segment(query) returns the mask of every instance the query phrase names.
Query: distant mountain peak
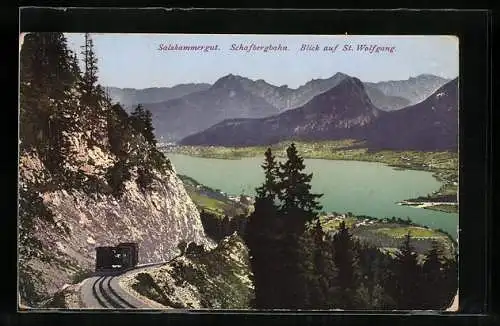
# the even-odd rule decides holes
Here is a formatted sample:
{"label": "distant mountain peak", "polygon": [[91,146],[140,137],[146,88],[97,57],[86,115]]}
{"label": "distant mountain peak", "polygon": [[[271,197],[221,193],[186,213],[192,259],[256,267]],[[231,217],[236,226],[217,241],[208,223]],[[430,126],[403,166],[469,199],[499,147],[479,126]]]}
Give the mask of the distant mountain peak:
{"label": "distant mountain peak", "polygon": [[355,93],[363,96],[364,97],[368,97],[365,91],[365,87],[363,83],[363,82],[357,78],[348,76],[342,80],[334,87],[325,93],[343,93],[341,94]]}
{"label": "distant mountain peak", "polygon": [[448,79],[446,78],[445,78],[435,75],[427,73],[422,73],[424,74],[420,74],[414,77],[416,79],[421,78],[425,78],[430,79],[428,78],[441,79]]}
{"label": "distant mountain peak", "polygon": [[331,78],[347,77],[351,77],[350,76],[346,74],[341,72],[338,72],[334,74]]}
{"label": "distant mountain peak", "polygon": [[241,83],[242,80],[246,79],[246,78],[230,73],[220,78],[212,85],[211,89],[225,88],[229,89],[230,88],[238,88],[242,86]]}
{"label": "distant mountain peak", "polygon": [[435,92],[439,88],[449,81],[448,79],[431,74],[424,73],[416,76],[411,76],[405,80],[389,80],[372,83],[365,83],[365,85],[376,88],[386,95],[405,98],[411,102],[408,104],[415,104],[424,100]]}

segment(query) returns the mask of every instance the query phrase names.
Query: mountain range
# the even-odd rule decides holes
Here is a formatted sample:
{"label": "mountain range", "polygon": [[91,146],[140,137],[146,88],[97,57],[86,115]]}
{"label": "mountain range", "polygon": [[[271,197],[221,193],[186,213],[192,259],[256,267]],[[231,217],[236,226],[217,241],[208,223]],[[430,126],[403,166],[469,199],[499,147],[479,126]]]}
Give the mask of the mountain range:
{"label": "mountain range", "polygon": [[396,111],[386,112],[376,107],[368,95],[366,86],[358,78],[346,77],[336,86],[327,91],[316,96],[304,105],[269,117],[253,119],[229,119],[216,124],[204,131],[184,138],[180,143],[186,145],[210,145],[233,146],[266,145],[289,139],[312,140],[356,139],[366,141],[370,148],[399,149],[432,150],[450,149],[456,151],[457,143],[458,105],[458,83],[456,78],[441,87],[425,100],[421,102]]}
{"label": "mountain range", "polygon": [[380,117],[374,125],[369,129],[369,133],[366,135],[371,147],[378,148],[401,149],[430,150],[458,150],[458,108],[459,104],[458,95],[458,79],[456,78],[441,87],[430,96],[423,101],[416,104],[397,111],[391,112]]}
{"label": "mountain range", "polygon": [[[189,84],[179,85],[172,88],[162,88],[139,90],[110,88],[111,97],[114,101],[118,101],[126,106],[141,103],[152,112],[154,126],[158,137],[164,140],[177,141],[188,136],[202,131],[220,122],[229,119],[263,118],[282,113],[288,110],[303,106],[316,96],[333,88],[350,76],[342,73],[337,73],[326,79],[314,79],[295,89],[291,88],[286,85],[275,86],[261,79],[255,81],[241,76],[230,74],[219,79],[213,85],[203,84]],[[383,111],[390,111],[397,110],[412,104],[416,101],[417,96],[429,95],[448,80],[440,77],[429,75],[421,75],[408,80],[374,83],[363,83],[366,94],[374,106]],[[160,100],[168,97],[175,97],[165,101]]]}
{"label": "mountain range", "polygon": [[416,104],[424,100],[444,84],[450,81],[449,79],[445,79],[431,74],[421,74],[421,75],[404,80],[385,81],[374,83],[366,82],[365,85],[368,89],[372,87],[377,89],[387,96],[395,96],[409,100],[409,104]]}
{"label": "mountain range", "polygon": [[126,109],[130,111],[135,105],[146,103],[154,103],[166,101],[184,96],[194,92],[205,90],[209,88],[211,84],[203,83],[192,83],[188,84],[181,84],[171,87],[158,87],[141,89],[129,88],[106,87],[106,89],[113,102],[118,102]]}

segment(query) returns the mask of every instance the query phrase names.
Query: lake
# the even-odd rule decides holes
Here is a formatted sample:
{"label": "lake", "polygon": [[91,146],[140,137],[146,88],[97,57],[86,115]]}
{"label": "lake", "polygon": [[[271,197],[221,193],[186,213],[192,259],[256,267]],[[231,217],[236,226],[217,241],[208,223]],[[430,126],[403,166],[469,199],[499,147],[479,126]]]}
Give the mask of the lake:
{"label": "lake", "polygon": [[[313,159],[304,159],[307,172],[313,173],[312,184],[312,192],[325,194],[320,200],[324,211],[343,213],[351,212],[356,215],[365,215],[379,218],[392,217],[409,218],[416,223],[434,228],[442,228],[456,239],[458,220],[458,214],[441,212],[408,206],[396,205],[400,201],[425,195],[439,189],[441,183],[434,178],[430,172],[409,170],[398,170],[380,163],[353,161]],[[220,190],[231,195],[238,195],[242,193],[254,195],[256,189],[264,180],[263,170],[260,166],[264,159],[260,157],[243,158],[236,160],[217,159],[194,157],[186,155],[166,153],[177,173],[186,175],[209,187]]]}

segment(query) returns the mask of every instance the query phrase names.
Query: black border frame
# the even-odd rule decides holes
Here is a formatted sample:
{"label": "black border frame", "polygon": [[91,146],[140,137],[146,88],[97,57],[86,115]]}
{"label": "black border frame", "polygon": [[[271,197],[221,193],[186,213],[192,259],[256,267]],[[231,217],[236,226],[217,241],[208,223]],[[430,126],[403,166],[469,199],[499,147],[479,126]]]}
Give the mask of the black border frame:
{"label": "black border frame", "polygon": [[[334,314],[326,313],[274,313],[268,314],[254,313],[234,314],[225,312],[173,314],[161,313],[146,314],[135,312],[103,313],[16,313],[17,277],[15,269],[9,305],[15,315],[2,315],[2,319],[9,324],[18,322],[33,324],[58,321],[66,324],[80,320],[85,323],[99,321],[108,324],[123,321],[134,323],[145,321],[153,323],[170,322],[174,324],[198,322],[248,322],[252,324],[259,322],[282,323],[299,322],[310,323],[345,322],[351,324],[397,321],[402,323],[413,322],[420,325],[429,322],[483,323],[494,320],[488,314],[492,312],[490,283],[493,279],[488,275],[492,219],[491,214],[492,195],[490,178],[493,166],[491,161],[492,133],[491,53],[489,49],[492,28],[491,13],[485,10],[349,10],[217,9],[168,9],[68,8],[64,10],[55,8],[28,7],[20,10],[20,32],[51,31],[77,32],[154,33],[294,34],[396,34],[405,35],[438,34],[455,35],[459,36],[460,60],[459,88],[460,92],[460,241],[460,314],[441,314],[419,315],[418,319],[411,313],[399,312],[395,314],[349,313]],[[15,236],[11,244],[17,247]],[[15,254],[13,261],[17,266],[17,258]]]}

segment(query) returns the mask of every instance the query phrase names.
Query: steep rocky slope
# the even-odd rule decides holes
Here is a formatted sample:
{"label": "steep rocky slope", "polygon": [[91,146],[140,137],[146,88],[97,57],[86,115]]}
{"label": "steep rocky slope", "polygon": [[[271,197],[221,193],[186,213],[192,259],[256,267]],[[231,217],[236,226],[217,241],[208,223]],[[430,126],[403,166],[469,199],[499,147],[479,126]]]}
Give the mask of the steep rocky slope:
{"label": "steep rocky slope", "polygon": [[[82,271],[94,269],[95,251],[96,246],[116,245],[120,242],[134,241],[139,243],[139,263],[163,261],[173,257],[178,242],[182,240],[194,242],[211,246],[212,243],[205,235],[198,211],[186,192],[181,181],[173,170],[162,176],[157,172],[152,191],[145,193],[139,189],[134,179],[136,175],[132,170],[133,178],[125,184],[126,191],[120,200],[105,194],[90,195],[80,190],[49,190],[36,192],[41,200],[30,205],[37,210],[48,210],[53,220],[37,219],[31,235],[39,241],[40,248],[25,248],[29,254],[21,255],[19,262],[21,270],[20,278],[22,295],[29,305],[53,293],[65,284],[72,282],[74,275]],[[36,154],[22,156],[20,160],[20,177],[21,187],[28,188],[40,183],[46,171]],[[88,154],[99,152],[90,150]]]}
{"label": "steep rocky slope", "polygon": [[249,309],[254,295],[251,270],[249,264],[248,251],[241,238],[236,233],[223,239],[214,250],[195,253],[187,253],[164,266],[151,268],[145,271],[127,275],[121,282],[122,286],[139,297],[144,297],[160,304],[166,308],[189,309]]}

